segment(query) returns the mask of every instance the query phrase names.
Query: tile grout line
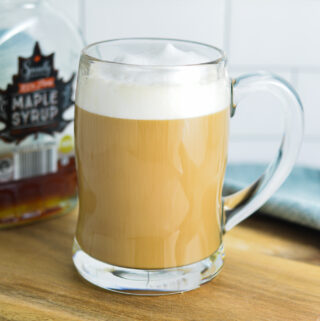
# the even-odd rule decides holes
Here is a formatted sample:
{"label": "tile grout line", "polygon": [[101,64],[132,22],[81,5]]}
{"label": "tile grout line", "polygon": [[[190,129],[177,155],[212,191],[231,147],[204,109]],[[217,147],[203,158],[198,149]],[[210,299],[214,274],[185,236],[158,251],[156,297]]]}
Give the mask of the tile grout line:
{"label": "tile grout line", "polygon": [[231,0],[224,0],[224,21],[223,40],[223,45],[224,47],[223,49],[227,54],[229,58],[230,51],[229,53],[230,46],[231,22]]}
{"label": "tile grout line", "polygon": [[[277,135],[273,134],[261,134],[257,135],[251,134],[237,134],[235,133],[230,136],[230,141],[235,142],[255,142],[259,141],[264,142],[270,142],[279,141],[280,143],[281,138],[281,134]],[[304,136],[304,141],[316,143],[320,143],[320,135],[318,135],[312,134],[314,135],[309,134]]]}
{"label": "tile grout line", "polygon": [[279,72],[300,73],[320,74],[320,67],[319,65],[309,66],[291,65],[287,65],[281,64],[283,65],[277,65],[265,63],[260,63],[262,64],[251,64],[253,65],[247,64],[232,64],[232,68],[240,70],[244,69],[255,70],[261,68],[266,69],[270,68]]}
{"label": "tile grout line", "polygon": [[84,38],[85,45],[87,44],[86,39],[86,27],[85,10],[85,0],[77,0],[79,5],[79,10],[78,10],[80,26],[79,27],[82,34],[83,40]]}

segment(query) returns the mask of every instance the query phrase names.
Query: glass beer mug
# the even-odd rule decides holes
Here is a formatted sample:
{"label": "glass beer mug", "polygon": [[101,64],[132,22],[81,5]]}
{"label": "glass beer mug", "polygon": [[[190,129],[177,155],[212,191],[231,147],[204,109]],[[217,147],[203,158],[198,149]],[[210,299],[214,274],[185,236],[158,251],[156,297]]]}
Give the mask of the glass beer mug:
{"label": "glass beer mug", "polygon": [[[106,41],[90,45],[83,50],[80,63],[76,99],[75,136],[77,169],[79,185],[79,216],[74,244],[73,256],[74,264],[81,275],[90,282],[105,289],[132,294],[161,294],[176,293],[194,289],[215,277],[223,267],[223,234],[253,213],[274,193],[287,177],[293,166],[301,144],[303,128],[303,114],[301,102],[293,89],[283,80],[267,73],[246,75],[233,80],[228,77],[225,52],[212,46],[196,42],[168,39],[133,38]],[[239,99],[244,95],[261,90],[270,91],[281,99],[286,119],[284,134],[278,154],[261,177],[253,184],[240,192],[223,198],[222,190],[227,160],[229,120]]]}

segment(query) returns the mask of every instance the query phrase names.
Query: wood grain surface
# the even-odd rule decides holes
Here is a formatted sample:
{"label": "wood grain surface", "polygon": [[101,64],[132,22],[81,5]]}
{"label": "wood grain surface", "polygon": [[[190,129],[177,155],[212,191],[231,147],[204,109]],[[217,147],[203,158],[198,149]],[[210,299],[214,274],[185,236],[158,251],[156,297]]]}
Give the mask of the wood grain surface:
{"label": "wood grain surface", "polygon": [[196,290],[178,295],[155,297],[136,297],[112,293],[95,287],[86,282],[78,275],[73,266],[71,256],[71,248],[76,219],[76,212],[63,217],[15,229],[0,231],[0,320],[31,321],[64,320],[112,320],[116,321],[139,320],[175,321],[181,320],[254,321],[286,321],[320,321],[320,249],[319,232],[286,223],[278,220],[257,216],[253,217],[231,231],[225,236],[226,254],[225,266],[217,278]]}

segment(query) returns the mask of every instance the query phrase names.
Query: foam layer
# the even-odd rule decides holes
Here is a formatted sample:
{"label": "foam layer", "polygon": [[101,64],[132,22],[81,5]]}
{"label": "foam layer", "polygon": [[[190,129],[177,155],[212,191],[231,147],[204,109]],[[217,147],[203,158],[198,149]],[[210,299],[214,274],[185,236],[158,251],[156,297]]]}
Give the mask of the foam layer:
{"label": "foam layer", "polygon": [[178,48],[170,43],[164,44],[155,44],[151,47],[144,48],[143,51],[139,51],[133,54],[129,54],[123,51],[119,53],[114,57],[113,61],[123,63],[129,64],[144,65],[172,66],[176,66],[197,64],[209,62],[211,60],[210,57],[195,51],[185,51]]}
{"label": "foam layer", "polygon": [[[170,68],[143,67],[109,64],[97,62],[90,65],[88,75],[81,75],[78,82],[76,100],[78,106],[90,112],[105,116],[119,118],[149,120],[163,120],[199,117],[217,112],[230,106],[230,82],[225,74],[218,73],[214,65],[191,66]],[[172,65],[198,63],[200,59],[208,61],[207,57],[189,51],[185,52],[168,45],[157,53],[151,56],[148,52],[144,55],[120,55],[115,61],[133,64],[153,65],[161,63],[165,65]]]}

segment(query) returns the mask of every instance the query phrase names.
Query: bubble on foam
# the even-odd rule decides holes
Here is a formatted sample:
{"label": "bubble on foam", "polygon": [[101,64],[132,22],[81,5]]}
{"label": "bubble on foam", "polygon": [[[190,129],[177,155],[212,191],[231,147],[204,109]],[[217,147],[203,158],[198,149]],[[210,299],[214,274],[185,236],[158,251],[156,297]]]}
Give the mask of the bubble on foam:
{"label": "bubble on foam", "polygon": [[96,62],[90,65],[89,75],[79,77],[77,89],[76,104],[80,107],[90,112],[105,116],[119,118],[149,120],[160,120],[179,119],[203,116],[217,112],[230,106],[230,82],[226,74],[217,71],[217,65],[203,65],[179,67],[149,67],[153,65],[185,65],[208,61],[208,57],[195,52],[183,51],[169,44],[167,46],[129,55],[124,53],[115,58],[116,62],[122,62],[127,64],[144,65],[143,67]]}

